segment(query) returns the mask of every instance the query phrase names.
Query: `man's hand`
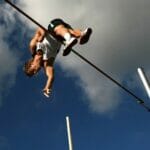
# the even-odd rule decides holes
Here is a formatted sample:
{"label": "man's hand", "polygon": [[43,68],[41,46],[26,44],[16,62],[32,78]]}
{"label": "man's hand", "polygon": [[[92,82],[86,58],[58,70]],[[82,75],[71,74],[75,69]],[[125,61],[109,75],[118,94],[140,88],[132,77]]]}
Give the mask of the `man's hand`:
{"label": "man's hand", "polygon": [[48,99],[52,91],[51,89],[43,89],[43,93]]}

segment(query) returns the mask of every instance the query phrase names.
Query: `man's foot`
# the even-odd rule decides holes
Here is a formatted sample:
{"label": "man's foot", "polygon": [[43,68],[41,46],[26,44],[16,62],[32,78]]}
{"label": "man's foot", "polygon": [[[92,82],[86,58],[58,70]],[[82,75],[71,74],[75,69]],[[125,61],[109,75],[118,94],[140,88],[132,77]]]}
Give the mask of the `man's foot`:
{"label": "man's foot", "polygon": [[71,41],[68,41],[64,47],[63,56],[67,56],[71,51],[72,47],[76,44],[77,44],[78,40],[74,37],[73,37],[69,40]]}
{"label": "man's foot", "polygon": [[84,30],[80,39],[80,44],[84,44],[88,42],[89,39],[91,34],[92,34],[92,29],[90,28],[88,28]]}

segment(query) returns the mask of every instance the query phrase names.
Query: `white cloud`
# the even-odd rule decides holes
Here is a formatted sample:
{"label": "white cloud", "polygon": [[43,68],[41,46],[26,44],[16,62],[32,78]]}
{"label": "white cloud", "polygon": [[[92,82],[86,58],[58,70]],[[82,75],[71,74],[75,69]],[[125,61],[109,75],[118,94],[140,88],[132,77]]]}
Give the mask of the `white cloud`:
{"label": "white cloud", "polygon": [[6,41],[6,39],[9,35],[9,34],[12,30],[14,27],[13,25],[15,21],[14,16],[14,14],[12,10],[7,6],[3,5],[3,7],[1,7],[0,12],[1,16],[3,16],[2,22],[0,25],[0,106],[2,105],[2,101],[3,97],[9,90],[14,84],[15,82],[15,77],[17,69],[17,63],[18,59],[16,54],[14,53],[14,49],[9,47],[8,41]]}
{"label": "white cloud", "polygon": [[[130,74],[130,78],[134,76],[133,72],[136,71],[137,66],[143,66],[149,69],[149,57],[150,41],[149,43],[150,32],[149,28],[150,24],[150,1],[146,0],[101,0],[75,0],[77,1],[69,0],[62,0],[58,1],[52,0],[51,1],[47,0],[39,1],[41,0],[20,0],[18,5],[22,7],[24,11],[25,11],[42,24],[46,27],[49,21],[50,20],[56,17],[64,18],[64,19],[75,27],[79,27],[83,28],[87,26],[91,26],[94,31],[90,41],[87,45],[74,47],[83,55],[88,58],[98,66],[111,75],[117,80],[122,81],[126,74]],[[89,98],[89,105],[94,111],[99,112],[107,112],[112,110],[117,107],[119,103],[119,99],[120,95],[117,88],[111,83],[106,79],[101,77],[96,71],[80,61],[76,56],[70,55],[65,59],[62,57],[59,58],[61,66],[68,71],[70,71],[80,77],[80,84]],[[34,25],[29,21],[28,22],[30,26]],[[128,75],[126,78],[128,79]]]}

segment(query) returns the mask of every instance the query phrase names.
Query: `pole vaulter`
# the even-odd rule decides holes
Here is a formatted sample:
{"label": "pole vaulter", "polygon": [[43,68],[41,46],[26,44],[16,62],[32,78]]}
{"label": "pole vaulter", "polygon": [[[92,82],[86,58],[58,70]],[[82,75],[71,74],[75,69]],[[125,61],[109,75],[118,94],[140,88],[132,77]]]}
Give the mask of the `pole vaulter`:
{"label": "pole vaulter", "polygon": [[[121,88],[131,96],[134,97],[134,98],[136,101],[138,103],[142,106],[148,111],[150,112],[150,108],[146,105],[145,105],[144,101],[129,90],[125,87],[122,85],[117,81],[110,76],[106,73],[91,62],[84,57],[74,50],[72,49],[71,51],[87,63],[94,68],[100,73],[102,74],[117,85],[118,86]],[[45,30],[45,31],[49,33],[49,31],[35,20],[28,15],[19,8],[13,4],[13,3],[8,0],[5,0],[5,2],[7,2],[9,4],[23,15],[26,17],[38,26]]]}

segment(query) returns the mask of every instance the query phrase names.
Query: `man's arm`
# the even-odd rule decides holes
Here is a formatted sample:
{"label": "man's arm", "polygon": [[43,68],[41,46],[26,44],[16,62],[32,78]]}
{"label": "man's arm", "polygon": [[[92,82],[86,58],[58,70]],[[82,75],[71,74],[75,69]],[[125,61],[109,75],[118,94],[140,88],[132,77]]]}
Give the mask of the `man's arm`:
{"label": "man's arm", "polygon": [[38,28],[35,33],[35,34],[32,39],[29,45],[30,51],[33,56],[36,52],[36,46],[38,42],[42,42],[45,36],[46,32],[44,29],[40,28]]}
{"label": "man's arm", "polygon": [[54,70],[53,66],[54,58],[49,59],[48,61],[44,61],[44,65],[45,73],[47,77],[46,85],[45,86],[43,90],[44,94],[48,97],[50,97],[47,95],[49,95],[52,88],[53,83],[54,79]]}
{"label": "man's arm", "polygon": [[51,89],[53,80],[54,78],[53,73],[54,75],[54,71],[53,67],[49,66],[48,65],[45,69],[45,72],[47,77],[47,81],[44,89]]}
{"label": "man's arm", "polygon": [[37,40],[38,42],[42,42],[45,36],[46,32],[44,29],[40,28],[38,28],[36,32],[37,36]]}

